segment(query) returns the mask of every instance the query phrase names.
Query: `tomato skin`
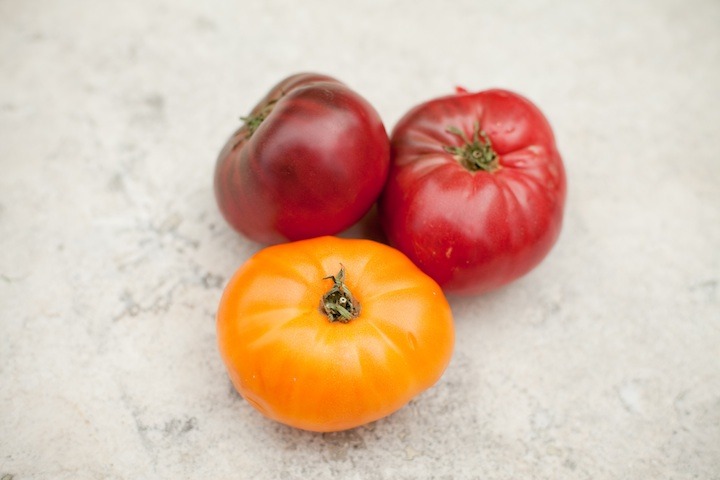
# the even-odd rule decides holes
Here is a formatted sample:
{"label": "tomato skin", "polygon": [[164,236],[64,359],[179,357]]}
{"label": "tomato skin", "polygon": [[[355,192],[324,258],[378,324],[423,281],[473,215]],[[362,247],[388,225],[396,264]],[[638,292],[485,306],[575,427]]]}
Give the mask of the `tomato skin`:
{"label": "tomato skin", "polygon": [[286,78],[273,88],[252,111],[245,123],[232,136],[219,154],[215,171],[215,195],[222,214],[231,226],[249,238],[262,243],[270,244],[338,233],[354,224],[369,210],[379,195],[386,179],[389,166],[389,139],[379,115],[365,99],[334,78],[319,74],[303,73]]}
{"label": "tomato skin", "polygon": [[[398,122],[391,136],[391,167],[387,185],[379,204],[381,222],[391,244],[401,250],[425,272],[437,281],[446,292],[458,294],[478,294],[501,287],[530,271],[546,256],[558,238],[561,229],[566,192],[565,172],[550,125],[539,109],[528,100],[510,91],[497,89],[473,93],[458,88],[457,94],[432,100],[415,107]],[[500,168],[494,171],[469,171],[449,149],[467,144],[457,132],[448,131],[448,127],[455,127],[469,139],[478,129],[486,133]]]}
{"label": "tomato skin", "polygon": [[[391,414],[438,380],[450,361],[454,342],[454,330],[451,311],[440,287],[400,252],[386,245],[367,240],[322,237],[268,247],[254,255],[230,280],[222,297],[217,317],[218,346],[234,387],[252,406],[271,419],[302,429],[314,431],[337,431],[356,427]],[[359,315],[347,323],[331,322],[321,310],[321,299],[332,285],[332,280],[322,278],[337,274],[342,263],[345,271],[345,283],[361,306]]]}

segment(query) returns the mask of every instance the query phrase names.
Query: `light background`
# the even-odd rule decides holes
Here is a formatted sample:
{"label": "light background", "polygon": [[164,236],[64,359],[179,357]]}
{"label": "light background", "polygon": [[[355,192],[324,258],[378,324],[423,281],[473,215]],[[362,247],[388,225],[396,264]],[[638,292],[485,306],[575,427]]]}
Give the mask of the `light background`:
{"label": "light background", "polygon": [[[454,2],[406,1],[331,2],[130,0],[125,2],[0,0],[0,477],[4,479],[254,478],[461,479],[719,479],[720,469],[720,2],[709,0]],[[232,391],[215,348],[214,314],[225,280],[259,246],[237,236],[222,221],[212,197],[212,173],[217,152],[243,116],[270,86],[291,73],[312,70],[336,76],[364,96],[378,109],[389,130],[409,107],[462,86],[472,90],[503,86],[529,96],[549,117],[566,164],[569,188],[564,230],[554,250],[535,271],[505,289],[478,298],[452,299],[458,343],[451,365],[440,383],[391,417],[348,432],[322,435],[294,430],[264,419]]]}

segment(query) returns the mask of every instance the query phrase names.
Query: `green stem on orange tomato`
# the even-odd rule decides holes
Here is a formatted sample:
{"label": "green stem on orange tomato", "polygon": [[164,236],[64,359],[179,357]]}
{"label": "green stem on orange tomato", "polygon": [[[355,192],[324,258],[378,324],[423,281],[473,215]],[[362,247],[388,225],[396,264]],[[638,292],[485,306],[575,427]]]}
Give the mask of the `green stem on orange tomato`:
{"label": "green stem on orange tomato", "polygon": [[341,263],[340,271],[336,276],[332,275],[323,278],[323,280],[331,279],[334,286],[323,295],[320,306],[321,311],[327,316],[330,322],[335,322],[348,323],[360,314],[360,305],[354,298],[350,291],[344,283],[345,277],[345,270]]}

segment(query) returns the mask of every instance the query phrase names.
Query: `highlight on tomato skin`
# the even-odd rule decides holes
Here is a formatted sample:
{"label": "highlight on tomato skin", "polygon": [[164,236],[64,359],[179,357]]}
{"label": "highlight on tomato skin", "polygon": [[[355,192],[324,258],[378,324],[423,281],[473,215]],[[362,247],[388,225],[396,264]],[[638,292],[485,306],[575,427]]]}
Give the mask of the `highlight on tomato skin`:
{"label": "highlight on tomato skin", "polygon": [[233,385],[251,406],[269,418],[300,429],[322,432],[350,429],[382,418],[400,409],[410,400],[436,383],[449,364],[454,346],[454,330],[451,310],[439,285],[420,270],[404,255],[392,247],[368,240],[321,237],[266,247],[253,256],[235,273],[224,291],[217,313],[217,330],[219,351]]}

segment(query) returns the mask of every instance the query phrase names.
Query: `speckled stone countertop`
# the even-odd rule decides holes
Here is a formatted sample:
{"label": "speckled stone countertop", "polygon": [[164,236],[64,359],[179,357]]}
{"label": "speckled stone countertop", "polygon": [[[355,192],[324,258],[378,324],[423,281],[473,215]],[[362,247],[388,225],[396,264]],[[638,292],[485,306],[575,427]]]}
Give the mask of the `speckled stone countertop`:
{"label": "speckled stone countertop", "polygon": [[[328,1],[280,2],[133,0],[127,2],[0,0],[0,479],[333,478],[382,479],[719,479],[720,469],[720,3],[713,0],[454,2],[370,1],[344,5]],[[373,424],[342,433],[312,434],[263,419],[232,390],[216,350],[214,314],[224,284],[235,269],[259,247],[231,231],[219,215],[212,194],[212,173],[217,152],[240,120],[269,87],[290,73],[309,70],[335,75],[366,97],[379,110],[389,130],[409,107],[462,86],[474,90],[498,86],[518,91],[535,101],[551,120],[568,171],[569,193],[563,234],[552,252],[535,271],[502,290],[475,298],[451,298],[458,336],[453,361],[441,381],[397,413]]]}

